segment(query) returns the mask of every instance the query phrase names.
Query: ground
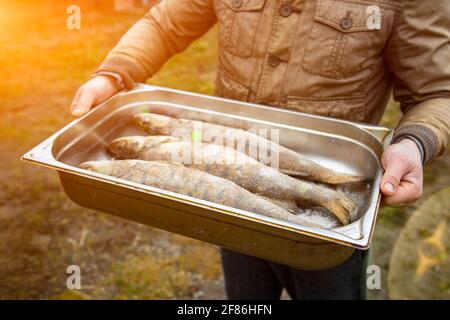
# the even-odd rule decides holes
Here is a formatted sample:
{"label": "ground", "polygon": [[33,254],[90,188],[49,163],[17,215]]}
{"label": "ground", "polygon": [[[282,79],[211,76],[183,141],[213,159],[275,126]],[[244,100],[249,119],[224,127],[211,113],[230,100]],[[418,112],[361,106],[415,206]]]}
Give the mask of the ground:
{"label": "ground", "polygon": [[[87,79],[124,32],[142,15],[143,11],[116,13],[106,1],[75,1],[82,8],[81,30],[67,30],[66,25],[66,9],[73,1],[9,1],[0,3],[0,155],[0,298],[37,299],[107,299],[162,298],[213,299],[224,298],[223,284],[218,249],[214,246],[79,207],[68,199],[61,188],[56,172],[21,162],[20,156],[71,120],[68,109],[77,87]],[[182,54],[174,56],[149,83],[212,95],[217,55],[216,29],[213,29]],[[372,250],[372,262],[382,268],[382,289],[370,291],[370,298],[388,298],[387,282],[391,253],[402,227],[415,209],[386,207],[381,210]],[[426,197],[448,185],[450,170],[450,157],[448,153],[426,169]],[[83,290],[66,290],[67,267],[73,264],[81,267]],[[397,106],[392,102],[383,123],[393,127],[400,116]]]}

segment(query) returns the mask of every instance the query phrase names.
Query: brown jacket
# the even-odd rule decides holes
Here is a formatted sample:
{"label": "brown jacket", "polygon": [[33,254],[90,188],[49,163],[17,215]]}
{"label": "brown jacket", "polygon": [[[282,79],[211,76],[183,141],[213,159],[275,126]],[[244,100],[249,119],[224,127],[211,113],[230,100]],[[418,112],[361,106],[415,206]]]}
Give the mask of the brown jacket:
{"label": "brown jacket", "polygon": [[304,112],[363,122],[378,123],[383,113],[393,87],[395,99],[400,102],[404,115],[396,131],[394,140],[406,135],[414,136],[424,146],[425,162],[444,152],[450,133],[450,0],[239,0],[164,0],[127,32],[98,70],[120,73],[128,87],[151,76],[173,55],[185,49],[193,40],[197,39],[217,22],[219,30],[219,67],[216,83],[216,94],[223,97],[287,108]]}

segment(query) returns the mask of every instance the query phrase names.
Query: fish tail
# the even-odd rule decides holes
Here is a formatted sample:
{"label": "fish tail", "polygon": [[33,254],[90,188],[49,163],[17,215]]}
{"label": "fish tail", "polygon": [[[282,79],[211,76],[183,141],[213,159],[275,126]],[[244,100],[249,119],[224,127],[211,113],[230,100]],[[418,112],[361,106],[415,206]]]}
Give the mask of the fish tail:
{"label": "fish tail", "polygon": [[291,200],[286,200],[274,198],[267,197],[263,195],[258,194],[260,197],[282,208],[291,213],[296,213],[298,209],[297,205],[296,205],[295,201]]}
{"label": "fish tail", "polygon": [[323,182],[330,184],[343,184],[360,182],[368,180],[367,179],[367,178],[363,176],[354,175],[335,172],[333,172],[323,179]]}
{"label": "fish tail", "polygon": [[334,196],[328,204],[327,207],[340,221],[343,225],[348,225],[350,218],[356,211],[358,209],[356,203],[351,199],[341,192],[337,192],[335,198]]}

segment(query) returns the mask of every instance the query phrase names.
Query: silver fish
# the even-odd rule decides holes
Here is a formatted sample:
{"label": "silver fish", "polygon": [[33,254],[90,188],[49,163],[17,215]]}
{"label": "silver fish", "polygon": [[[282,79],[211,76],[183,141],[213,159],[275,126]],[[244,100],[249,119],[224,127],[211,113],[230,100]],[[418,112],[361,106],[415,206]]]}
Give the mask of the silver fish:
{"label": "silver fish", "polygon": [[290,213],[268,201],[261,198],[242,188],[230,181],[195,169],[185,167],[182,165],[168,162],[133,160],[117,160],[115,161],[96,161],[86,162],[80,165],[80,168],[89,170],[146,185],[189,196],[231,207],[302,225],[317,227],[319,226]]}
{"label": "silver fish", "polygon": [[[206,122],[184,119],[179,119],[157,114],[149,113],[140,113],[135,116],[134,120],[137,125],[152,135],[164,135],[166,136],[177,135],[181,132],[188,132],[181,137],[185,139],[199,139],[204,142],[223,145],[223,139],[215,139],[211,137],[220,137],[231,138],[238,142],[246,144],[245,153],[250,156],[263,162],[260,153],[250,152],[249,144],[254,143],[258,146],[264,146],[271,154],[276,153],[279,155],[279,169],[284,172],[290,175],[299,176],[308,180],[330,184],[339,184],[366,181],[365,177],[342,173],[337,172],[331,169],[325,167],[309,159],[294,151],[249,131]],[[196,135],[197,128],[201,128],[202,134]]]}
{"label": "silver fish", "polygon": [[108,145],[109,150],[121,159],[138,159],[152,161],[169,161],[182,163],[183,165],[203,171],[232,181],[238,185],[256,194],[260,194],[270,198],[295,201],[302,206],[317,205],[326,208],[340,220],[344,225],[349,223],[349,217],[357,208],[355,203],[345,195],[332,189],[303,181],[293,178],[265,165],[237,150],[219,145],[185,141],[176,141],[176,138],[168,136],[131,136],[117,139]]}

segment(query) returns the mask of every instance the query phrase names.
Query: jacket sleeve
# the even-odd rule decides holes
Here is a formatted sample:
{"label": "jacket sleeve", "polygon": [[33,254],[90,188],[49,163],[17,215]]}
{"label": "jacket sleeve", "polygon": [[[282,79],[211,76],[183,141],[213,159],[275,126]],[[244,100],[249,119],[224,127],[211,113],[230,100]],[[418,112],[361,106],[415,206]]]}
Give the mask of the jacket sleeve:
{"label": "jacket sleeve", "polygon": [[126,87],[130,88],[137,82],[143,82],[157,72],[168,59],[175,54],[184,50],[190,43],[204,34],[216,21],[212,0],[164,0],[155,6],[124,35],[116,46],[108,55],[96,72],[112,72],[120,74],[124,81]]}
{"label": "jacket sleeve", "polygon": [[450,133],[450,0],[429,0],[425,1],[411,0],[405,2],[405,6],[399,17],[394,31],[385,49],[384,58],[394,78],[394,98],[399,102],[404,115],[394,133],[394,142],[408,135],[414,137],[422,144],[424,152],[424,162],[428,162],[444,152]]}

